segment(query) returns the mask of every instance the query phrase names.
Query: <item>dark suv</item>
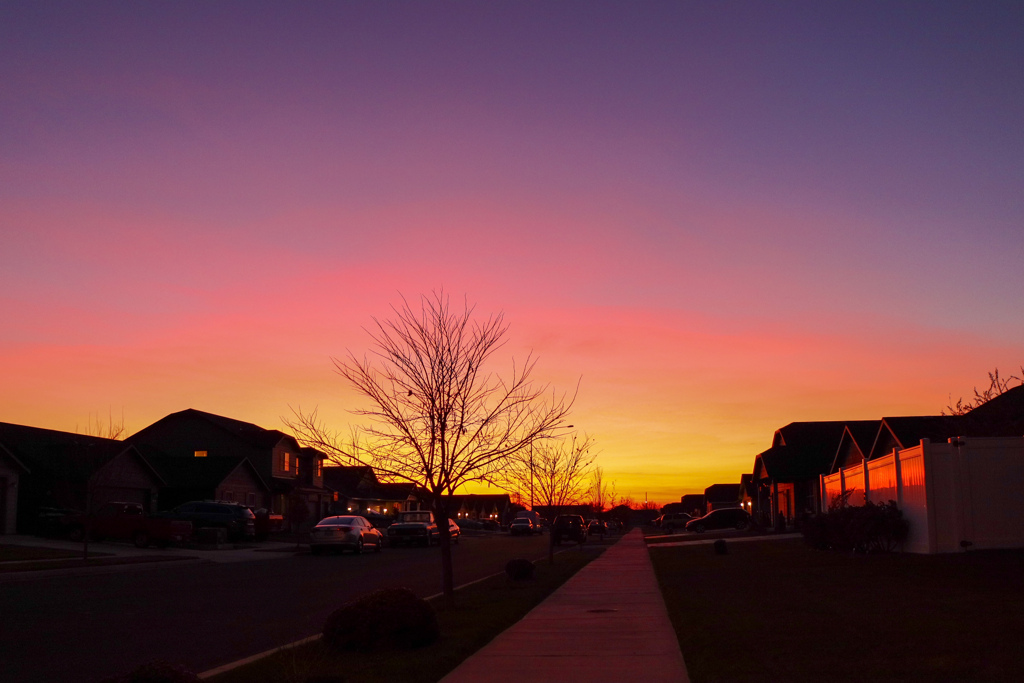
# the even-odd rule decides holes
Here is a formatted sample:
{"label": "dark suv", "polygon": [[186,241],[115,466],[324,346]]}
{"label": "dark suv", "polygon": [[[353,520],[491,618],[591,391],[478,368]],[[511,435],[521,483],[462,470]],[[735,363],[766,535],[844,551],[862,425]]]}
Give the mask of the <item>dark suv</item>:
{"label": "dark suv", "polygon": [[671,533],[678,529],[683,529],[692,518],[688,513],[671,513],[663,515],[660,525],[666,532]]}
{"label": "dark suv", "polygon": [[183,504],[172,510],[158,515],[191,522],[196,532],[201,528],[216,527],[227,529],[228,538],[236,540],[243,539],[253,539],[255,535],[255,516],[249,508],[238,503],[223,501],[195,501]]}
{"label": "dark suv", "polygon": [[555,519],[551,528],[552,542],[556,545],[560,545],[563,540],[567,540],[574,541],[578,543],[585,543],[587,532],[587,527],[582,516],[578,515],[558,515]]}

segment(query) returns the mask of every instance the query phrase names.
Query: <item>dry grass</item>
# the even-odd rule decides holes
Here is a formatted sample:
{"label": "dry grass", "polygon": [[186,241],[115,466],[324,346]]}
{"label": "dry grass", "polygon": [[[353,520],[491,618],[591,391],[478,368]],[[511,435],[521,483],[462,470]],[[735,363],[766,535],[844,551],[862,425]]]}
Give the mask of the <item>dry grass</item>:
{"label": "dry grass", "polygon": [[863,556],[814,551],[797,539],[729,544],[728,555],[716,555],[710,545],[651,549],[651,554],[692,680],[696,683],[759,681],[897,681],[1017,680],[1024,668],[1024,550],[986,551],[936,556],[902,554]]}

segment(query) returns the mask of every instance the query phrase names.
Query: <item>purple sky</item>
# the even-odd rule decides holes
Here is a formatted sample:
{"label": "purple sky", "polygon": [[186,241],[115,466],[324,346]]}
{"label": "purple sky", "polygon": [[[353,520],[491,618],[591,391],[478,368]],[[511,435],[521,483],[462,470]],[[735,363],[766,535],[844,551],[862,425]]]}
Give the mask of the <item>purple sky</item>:
{"label": "purple sky", "polygon": [[953,395],[966,395],[995,366],[1014,372],[1024,361],[1024,3],[608,3],[600,2],[268,3],[8,3],[0,7],[0,371],[7,379],[0,420],[69,430],[112,405],[135,430],[172,411],[192,406],[277,428],[289,405],[320,405],[343,426],[354,401],[330,372],[329,356],[367,347],[361,328],[398,299],[441,287],[478,303],[481,312],[504,310],[512,326],[510,352],[537,351],[542,379],[565,387],[584,377],[575,423],[597,437],[604,466],[622,492],[668,499],[747,472],[777,426],[800,419],[851,419],[938,411]]}

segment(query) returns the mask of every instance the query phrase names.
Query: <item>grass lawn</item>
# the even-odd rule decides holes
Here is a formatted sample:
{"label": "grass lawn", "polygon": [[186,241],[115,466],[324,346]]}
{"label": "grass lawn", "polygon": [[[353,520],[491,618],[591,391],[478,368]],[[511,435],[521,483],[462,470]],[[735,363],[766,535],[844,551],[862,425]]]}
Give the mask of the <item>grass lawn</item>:
{"label": "grass lawn", "polygon": [[729,544],[727,556],[715,555],[710,545],[650,549],[650,553],[693,683],[728,681],[900,681],[1017,680],[1024,668],[1024,550],[986,551],[934,556],[903,554],[861,556],[812,550],[799,539]]}
{"label": "grass lawn", "polygon": [[441,628],[441,638],[431,646],[416,649],[334,654],[318,642],[289,649],[211,679],[217,683],[301,682],[311,678],[344,681],[348,683],[388,683],[399,681],[406,683],[432,683],[437,681],[507,628],[515,623],[581,568],[598,555],[593,549],[582,551],[573,549],[555,555],[555,565],[549,565],[546,559],[537,562],[535,580],[528,582],[511,583],[503,574],[456,591],[456,608],[446,609],[439,598],[433,601]]}
{"label": "grass lawn", "polygon": [[[39,547],[0,544],[0,562],[36,560],[50,560],[66,558],[74,558],[83,556],[81,550],[74,551]],[[101,553],[89,552],[90,557],[95,556],[109,555],[109,553]]]}

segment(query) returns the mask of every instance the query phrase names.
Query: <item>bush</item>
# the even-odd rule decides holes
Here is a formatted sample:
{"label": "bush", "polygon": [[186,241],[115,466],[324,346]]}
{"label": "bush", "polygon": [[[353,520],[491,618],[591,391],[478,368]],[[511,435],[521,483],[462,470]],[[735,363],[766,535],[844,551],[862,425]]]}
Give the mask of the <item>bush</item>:
{"label": "bush", "polygon": [[850,506],[847,501],[850,492],[845,492],[830,505],[829,512],[806,519],[801,530],[806,542],[817,549],[833,549],[864,553],[891,552],[908,537],[909,524],[894,500],[880,505],[868,501],[864,506]]}
{"label": "bush", "polygon": [[517,558],[509,561],[505,567],[505,572],[509,579],[516,581],[533,580],[535,567],[533,563],[527,559]]}
{"label": "bush", "polygon": [[379,590],[351,601],[333,612],[326,620],[323,631],[323,642],[329,647],[340,650],[363,650],[393,647],[408,649],[427,645],[435,641],[439,635],[438,621],[433,608],[424,600],[417,598],[410,589],[399,588]]}
{"label": "bush", "polygon": [[159,661],[143,664],[124,676],[104,679],[101,683],[198,683],[199,679],[197,675],[181,666]]}

